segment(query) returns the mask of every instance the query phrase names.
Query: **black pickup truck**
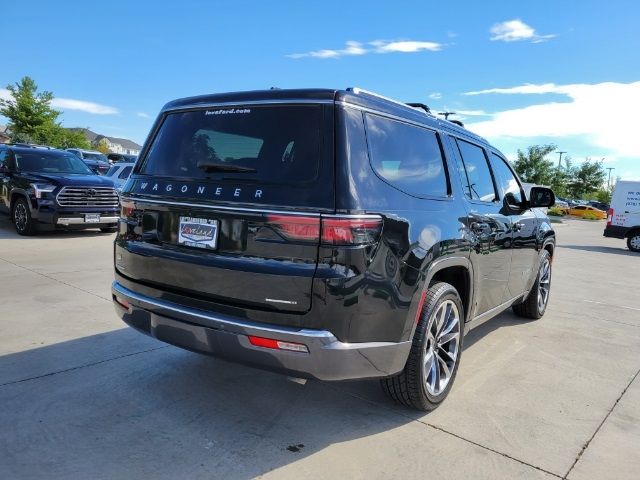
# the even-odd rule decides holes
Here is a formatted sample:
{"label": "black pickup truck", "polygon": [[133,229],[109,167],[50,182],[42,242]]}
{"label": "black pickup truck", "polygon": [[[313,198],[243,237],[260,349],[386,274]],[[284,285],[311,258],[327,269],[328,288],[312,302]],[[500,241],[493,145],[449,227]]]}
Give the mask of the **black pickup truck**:
{"label": "black pickup truck", "polygon": [[19,235],[33,235],[39,230],[49,230],[57,228],[81,229],[86,228],[99,228],[104,232],[114,231],[119,215],[119,199],[112,180],[95,174],[74,154],[62,150],[33,148],[28,146],[0,145],[0,210],[9,213]]}

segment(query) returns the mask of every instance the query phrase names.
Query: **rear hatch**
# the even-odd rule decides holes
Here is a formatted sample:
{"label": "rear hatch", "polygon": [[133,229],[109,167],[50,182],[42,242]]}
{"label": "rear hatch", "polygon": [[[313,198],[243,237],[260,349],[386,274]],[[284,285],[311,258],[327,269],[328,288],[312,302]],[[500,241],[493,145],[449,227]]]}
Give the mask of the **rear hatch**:
{"label": "rear hatch", "polygon": [[265,105],[248,103],[244,105],[188,109],[166,112],[159,119],[153,140],[123,191],[123,220],[116,244],[116,267],[121,274],[133,280],[181,294],[242,307],[300,313],[310,310],[313,279],[317,265],[320,231],[320,214],[334,212],[333,103]]}

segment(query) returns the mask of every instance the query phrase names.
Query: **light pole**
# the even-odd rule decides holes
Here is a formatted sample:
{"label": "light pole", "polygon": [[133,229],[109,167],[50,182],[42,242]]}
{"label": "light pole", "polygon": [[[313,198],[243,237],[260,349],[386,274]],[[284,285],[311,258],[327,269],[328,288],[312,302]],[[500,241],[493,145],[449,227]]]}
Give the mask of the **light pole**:
{"label": "light pole", "polygon": [[607,182],[608,189],[610,189],[611,171],[616,168],[614,167],[609,167],[605,168],[609,171],[608,174],[608,184]]}
{"label": "light pole", "polygon": [[443,112],[438,112],[438,114],[444,116],[445,120],[448,120],[448,118],[450,115],[454,115],[457,113],[455,112],[450,111],[447,111]]}
{"label": "light pole", "polygon": [[559,159],[558,168],[562,167],[561,166],[561,163],[562,155],[568,152],[564,151],[560,151],[556,153],[560,154],[559,155]]}

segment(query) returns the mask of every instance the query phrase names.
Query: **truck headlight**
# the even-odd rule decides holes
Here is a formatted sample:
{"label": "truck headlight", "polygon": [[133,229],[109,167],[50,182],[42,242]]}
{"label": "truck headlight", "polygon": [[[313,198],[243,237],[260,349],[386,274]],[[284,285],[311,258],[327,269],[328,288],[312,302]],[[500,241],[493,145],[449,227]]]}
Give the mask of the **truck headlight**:
{"label": "truck headlight", "polygon": [[49,193],[53,192],[56,188],[56,186],[54,185],[43,183],[31,183],[30,185],[33,189],[36,198],[38,199],[42,198],[43,193]]}

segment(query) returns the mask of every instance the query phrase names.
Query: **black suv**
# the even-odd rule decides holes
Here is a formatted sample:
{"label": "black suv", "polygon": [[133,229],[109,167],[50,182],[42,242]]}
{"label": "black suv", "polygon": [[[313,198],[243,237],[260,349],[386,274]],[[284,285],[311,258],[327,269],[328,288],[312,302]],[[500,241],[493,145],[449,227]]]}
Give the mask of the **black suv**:
{"label": "black suv", "polygon": [[456,376],[466,330],[512,306],[517,315],[537,319],[544,314],[549,297],[555,234],[540,207],[554,205],[552,190],[534,187],[527,200],[521,184],[503,155],[481,138],[451,122],[437,118],[428,112],[358,89],[339,90],[310,89],[245,92],[187,98],[168,103],[158,117],[122,195],[122,211],[114,248],[115,276],[112,291],[117,314],[130,326],[171,344],[300,377],[336,380],[380,377],[384,389],[397,401],[426,411],[435,408],[447,395]]}
{"label": "black suv", "polygon": [[42,229],[67,228],[99,228],[105,232],[113,231],[119,216],[119,200],[112,180],[96,175],[74,154],[62,150],[33,148],[13,145],[0,145],[0,210],[9,213],[18,233],[22,235],[31,235]]}

